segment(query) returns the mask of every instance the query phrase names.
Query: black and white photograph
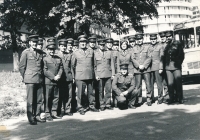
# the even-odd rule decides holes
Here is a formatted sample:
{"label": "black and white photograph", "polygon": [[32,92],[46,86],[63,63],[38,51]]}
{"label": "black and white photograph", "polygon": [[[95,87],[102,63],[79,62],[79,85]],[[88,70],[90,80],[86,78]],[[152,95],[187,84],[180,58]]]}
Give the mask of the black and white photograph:
{"label": "black and white photograph", "polygon": [[200,0],[0,0],[0,140],[200,140]]}

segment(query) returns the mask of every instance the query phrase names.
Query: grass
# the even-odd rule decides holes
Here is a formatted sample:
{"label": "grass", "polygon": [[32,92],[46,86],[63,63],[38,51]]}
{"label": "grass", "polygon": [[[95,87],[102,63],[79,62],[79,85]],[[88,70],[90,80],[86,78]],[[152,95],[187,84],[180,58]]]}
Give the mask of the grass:
{"label": "grass", "polygon": [[0,110],[0,120],[9,119],[10,117],[14,117],[18,116],[23,115],[26,113],[26,92],[25,85],[26,84],[22,83],[22,79],[19,73],[10,72],[6,72],[2,71],[3,72],[0,72]]}

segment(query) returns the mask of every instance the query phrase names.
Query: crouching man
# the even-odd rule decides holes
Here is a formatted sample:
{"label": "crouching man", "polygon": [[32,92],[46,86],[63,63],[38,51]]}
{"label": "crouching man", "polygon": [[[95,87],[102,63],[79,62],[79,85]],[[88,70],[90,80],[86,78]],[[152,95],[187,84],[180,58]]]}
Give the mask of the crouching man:
{"label": "crouching man", "polygon": [[133,109],[137,108],[135,106],[136,96],[137,98],[137,91],[136,93],[134,89],[135,87],[135,83],[134,76],[132,74],[128,74],[128,64],[121,64],[120,67],[120,73],[119,73],[115,76],[113,81],[112,84],[112,88],[114,91],[115,92],[118,106],[121,109],[125,109],[129,108]]}

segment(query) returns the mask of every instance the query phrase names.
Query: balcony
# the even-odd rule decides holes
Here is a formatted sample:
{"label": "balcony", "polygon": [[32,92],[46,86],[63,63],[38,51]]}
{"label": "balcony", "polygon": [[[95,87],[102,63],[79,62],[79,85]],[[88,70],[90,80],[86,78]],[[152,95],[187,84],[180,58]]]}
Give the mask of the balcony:
{"label": "balcony", "polygon": [[169,6],[173,6],[186,7],[191,8],[192,6],[191,2],[179,1],[173,1],[169,2],[163,2],[159,3],[159,7],[161,7],[166,6],[164,7]]}
{"label": "balcony", "polygon": [[158,9],[159,16],[160,15],[187,15],[192,16],[192,11],[184,9],[170,9],[166,8],[164,11],[164,9],[160,10],[162,9]]}

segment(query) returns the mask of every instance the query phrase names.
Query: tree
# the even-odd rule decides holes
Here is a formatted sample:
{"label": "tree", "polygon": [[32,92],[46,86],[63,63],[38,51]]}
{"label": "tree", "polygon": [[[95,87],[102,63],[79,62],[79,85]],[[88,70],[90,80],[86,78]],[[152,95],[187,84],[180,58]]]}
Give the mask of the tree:
{"label": "tree", "polygon": [[57,6],[52,8],[49,14],[50,18],[51,17],[61,16],[60,21],[60,25],[62,29],[63,30],[68,31],[64,29],[69,26],[69,22],[74,21],[75,21],[79,24],[80,28],[80,32],[84,32],[85,34],[89,34],[89,29],[90,25],[95,23],[99,25],[99,27],[105,26],[109,28],[113,31],[119,33],[117,34],[128,33],[128,29],[124,26],[127,23],[132,23],[132,27],[137,31],[143,31],[143,27],[141,23],[141,16],[146,15],[148,15],[150,18],[159,16],[158,15],[157,10],[156,8],[161,0],[66,0],[65,2],[63,1]]}
{"label": "tree", "polygon": [[[10,32],[11,43],[10,46],[13,50],[13,71],[18,71],[19,55],[18,53],[19,49],[17,42],[17,39],[19,35],[21,34],[17,31],[20,30],[25,20],[25,18],[23,12],[23,6],[21,5],[25,4],[21,1],[20,2],[16,0],[4,0],[4,3],[1,3],[0,6],[0,25],[1,29],[5,30]],[[5,46],[4,44],[0,46]]]}

